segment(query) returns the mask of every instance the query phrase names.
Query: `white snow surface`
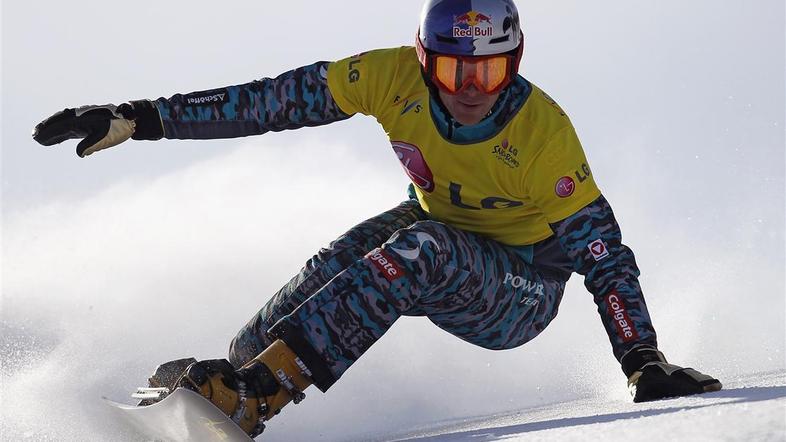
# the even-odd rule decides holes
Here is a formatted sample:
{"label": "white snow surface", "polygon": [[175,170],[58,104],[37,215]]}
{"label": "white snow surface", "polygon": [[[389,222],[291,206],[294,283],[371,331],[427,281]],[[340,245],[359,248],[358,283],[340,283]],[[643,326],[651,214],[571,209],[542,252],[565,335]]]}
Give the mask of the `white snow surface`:
{"label": "white snow surface", "polygon": [[614,400],[582,399],[545,405],[493,416],[455,421],[392,438],[397,441],[413,440],[438,442],[517,441],[576,441],[599,440],[611,441],[652,440],[687,441],[786,441],[786,371],[752,374],[727,381],[723,391],[702,395],[635,404]]}

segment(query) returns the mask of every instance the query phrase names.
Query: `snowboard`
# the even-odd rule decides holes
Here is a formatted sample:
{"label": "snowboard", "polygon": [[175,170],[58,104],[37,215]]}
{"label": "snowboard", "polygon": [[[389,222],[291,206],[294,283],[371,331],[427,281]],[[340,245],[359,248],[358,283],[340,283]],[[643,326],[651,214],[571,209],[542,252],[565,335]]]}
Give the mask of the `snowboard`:
{"label": "snowboard", "polygon": [[158,402],[143,406],[125,404],[116,402],[103,398],[122,418],[144,435],[158,441],[220,442],[251,442],[251,438],[225,414],[206,399],[197,393],[183,388],[178,388]]}

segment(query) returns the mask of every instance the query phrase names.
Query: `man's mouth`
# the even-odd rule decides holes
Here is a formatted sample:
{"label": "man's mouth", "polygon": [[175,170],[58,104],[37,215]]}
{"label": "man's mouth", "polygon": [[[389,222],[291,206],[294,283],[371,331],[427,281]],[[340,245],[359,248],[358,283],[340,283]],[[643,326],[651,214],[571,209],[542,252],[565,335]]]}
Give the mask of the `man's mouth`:
{"label": "man's mouth", "polygon": [[463,105],[463,106],[472,108],[480,106],[483,103],[475,103],[460,101],[459,99],[459,104]]}

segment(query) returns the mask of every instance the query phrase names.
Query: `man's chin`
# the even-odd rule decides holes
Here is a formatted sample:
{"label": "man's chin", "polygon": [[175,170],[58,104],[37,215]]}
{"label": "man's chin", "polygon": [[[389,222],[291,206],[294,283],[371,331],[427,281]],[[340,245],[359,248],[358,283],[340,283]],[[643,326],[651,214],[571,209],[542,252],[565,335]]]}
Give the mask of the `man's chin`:
{"label": "man's chin", "polygon": [[461,124],[467,126],[474,125],[478,123],[483,119],[483,115],[454,115],[454,119]]}

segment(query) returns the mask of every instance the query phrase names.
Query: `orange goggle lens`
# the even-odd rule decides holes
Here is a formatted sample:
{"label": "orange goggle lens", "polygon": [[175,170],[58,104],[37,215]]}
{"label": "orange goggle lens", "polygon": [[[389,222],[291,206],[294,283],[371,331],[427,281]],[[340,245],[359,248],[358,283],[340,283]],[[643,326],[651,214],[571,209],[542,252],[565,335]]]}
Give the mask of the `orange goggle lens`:
{"label": "orange goggle lens", "polygon": [[449,93],[457,93],[473,84],[483,93],[495,93],[510,81],[510,56],[493,56],[474,60],[437,54],[434,58],[433,80],[442,88]]}

